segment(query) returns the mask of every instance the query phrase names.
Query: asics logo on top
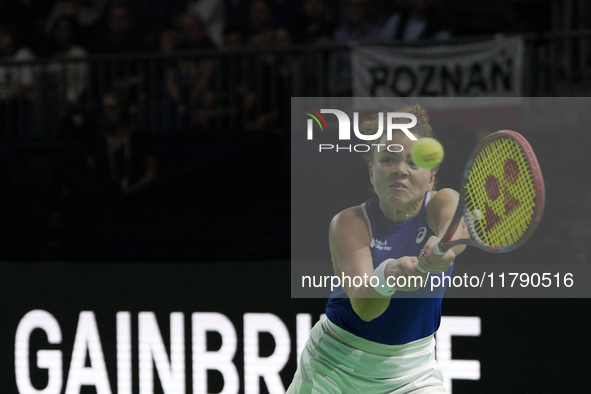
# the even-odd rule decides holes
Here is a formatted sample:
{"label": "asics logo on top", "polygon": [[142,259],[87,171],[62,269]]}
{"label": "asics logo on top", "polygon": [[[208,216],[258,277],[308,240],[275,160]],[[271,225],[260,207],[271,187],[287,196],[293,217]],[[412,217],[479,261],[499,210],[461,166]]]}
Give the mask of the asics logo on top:
{"label": "asics logo on top", "polygon": [[416,243],[421,243],[425,237],[427,232],[426,227],[421,227],[418,232],[417,238],[416,239]]}

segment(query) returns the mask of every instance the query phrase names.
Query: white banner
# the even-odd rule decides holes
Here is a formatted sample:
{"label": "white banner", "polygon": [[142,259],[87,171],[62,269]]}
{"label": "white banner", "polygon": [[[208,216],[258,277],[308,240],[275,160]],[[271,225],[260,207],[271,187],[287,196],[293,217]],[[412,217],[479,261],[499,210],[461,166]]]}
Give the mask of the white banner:
{"label": "white banner", "polygon": [[524,50],[524,43],[521,37],[500,38],[484,42],[460,45],[441,45],[425,47],[394,47],[378,46],[354,47],[352,53],[353,75],[353,88],[354,96],[361,97],[468,97],[482,96],[495,97],[518,97],[522,95],[522,81]]}

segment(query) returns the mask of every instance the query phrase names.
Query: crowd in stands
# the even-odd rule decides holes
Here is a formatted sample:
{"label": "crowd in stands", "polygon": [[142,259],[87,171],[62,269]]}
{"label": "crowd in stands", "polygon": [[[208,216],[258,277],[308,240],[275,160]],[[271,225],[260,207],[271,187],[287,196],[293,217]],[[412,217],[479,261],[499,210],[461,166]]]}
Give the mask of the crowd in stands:
{"label": "crowd in stands", "polygon": [[[140,201],[163,174],[147,131],[182,132],[232,130],[265,131],[289,128],[290,97],[294,95],[293,86],[306,86],[303,96],[346,96],[351,94],[351,63],[346,53],[315,51],[290,52],[283,49],[297,45],[310,48],[359,42],[430,39],[445,40],[458,33],[446,23],[450,20],[443,13],[446,0],[70,0],[0,0],[0,137],[33,134],[54,136],[84,147],[78,161],[86,182],[71,181],[70,189],[59,183],[53,185],[60,200],[77,200],[56,208],[51,204],[36,211],[30,207],[40,207],[34,193],[23,193],[21,209],[14,210],[6,228],[26,227],[45,228],[48,235],[36,237],[23,230],[12,238],[47,243],[41,258],[47,258],[60,242],[81,245],[78,249],[85,250],[91,227],[88,207],[100,201],[123,199]],[[38,160],[33,151],[29,165],[22,159],[24,169],[37,179]],[[15,245],[15,256],[32,247]],[[35,212],[31,221],[23,220],[24,213]],[[28,188],[31,182],[24,175],[22,183]],[[196,51],[206,51],[204,56],[194,56]],[[38,193],[40,200],[51,194]],[[195,189],[203,184],[193,181]],[[215,56],[222,52],[229,56]],[[73,239],[59,241],[60,237]]]}
{"label": "crowd in stands", "polygon": [[[36,59],[83,59],[95,55],[116,55],[128,53],[152,53],[173,54],[182,51],[278,47],[297,45],[310,46],[356,42],[386,42],[394,40],[448,39],[453,35],[443,11],[443,0],[345,0],[302,0],[290,2],[273,0],[14,0],[0,2],[0,60],[29,61]],[[116,67],[107,67],[99,72],[86,62],[50,62],[46,70],[44,96],[39,99],[45,103],[47,116],[64,113],[64,107],[73,107],[83,102],[100,103],[103,94],[117,83],[125,88],[158,82],[159,122],[182,130],[217,127],[232,127],[232,115],[242,115],[240,126],[252,130],[263,129],[283,122],[287,118],[277,109],[283,105],[283,97],[290,97],[296,63],[307,73],[302,78],[311,86],[318,86],[313,66],[306,63],[309,59],[295,59],[288,54],[276,53],[255,59],[237,61],[226,57],[196,58],[177,58],[165,63],[148,79],[146,70],[140,72],[141,65],[132,63],[124,80],[113,77]],[[16,113],[17,101],[30,100],[33,79],[31,68],[0,66],[0,125],[16,124],[23,119],[4,119]],[[326,60],[330,75],[323,76],[321,95],[346,96],[351,94],[351,65],[347,53],[334,53]],[[98,90],[96,86],[106,80],[112,82]],[[154,115],[142,123],[154,122]],[[262,84],[257,75],[267,78]]]}
{"label": "crowd in stands", "polygon": [[[247,35],[247,45],[262,46],[273,45],[274,29],[287,28],[294,33],[294,43],[318,44],[357,38],[392,39],[412,39],[437,36],[438,30],[446,30],[439,15],[441,0],[405,0],[389,1],[349,0],[341,2],[334,0],[304,0],[289,2],[274,0],[244,0],[240,1],[218,0],[42,0],[14,0],[0,2],[0,22],[5,28],[11,29],[19,46],[27,47],[38,56],[47,57],[63,54],[58,48],[55,35],[56,26],[66,17],[70,19],[75,35],[75,44],[92,54],[150,51],[163,50],[170,42],[170,34],[186,31],[187,16],[198,19],[208,39],[214,47],[224,47],[224,29],[240,24]],[[360,26],[367,20],[368,27]],[[389,15],[385,18],[384,10]]]}

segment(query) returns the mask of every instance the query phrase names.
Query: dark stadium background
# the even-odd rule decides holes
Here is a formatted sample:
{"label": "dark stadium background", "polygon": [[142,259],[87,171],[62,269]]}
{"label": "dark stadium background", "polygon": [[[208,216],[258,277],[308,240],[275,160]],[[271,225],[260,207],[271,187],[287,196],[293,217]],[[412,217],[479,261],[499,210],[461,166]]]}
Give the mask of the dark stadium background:
{"label": "dark stadium background", "polygon": [[[235,361],[243,391],[243,317],[245,313],[271,313],[279,317],[289,330],[292,353],[280,376],[286,388],[295,370],[296,313],[310,313],[314,323],[323,312],[325,299],[290,299],[290,131],[281,118],[266,126],[247,128],[241,113],[230,125],[215,119],[198,127],[173,128],[170,118],[152,118],[142,105],[141,84],[132,89],[131,117],[143,127],[158,164],[158,180],[133,196],[113,198],[83,206],[78,198],[85,193],[86,150],[72,133],[91,132],[96,124],[105,83],[119,66],[142,69],[156,63],[151,80],[164,81],[167,66],[184,56],[209,57],[232,55],[224,47],[176,48],[167,53],[159,46],[164,33],[178,28],[175,16],[185,13],[187,1],[125,2],[136,27],[127,42],[115,51],[102,41],[107,23],[107,10],[121,5],[107,0],[95,23],[82,32],[91,67],[87,94],[70,108],[52,106],[51,95],[60,85],[50,85],[47,78],[36,79],[30,90],[36,99],[23,96],[1,107],[0,142],[0,300],[0,392],[17,393],[15,373],[15,335],[19,322],[30,310],[45,309],[57,319],[62,331],[62,344],[50,345],[40,331],[31,336],[31,382],[40,391],[47,382],[47,373],[34,367],[36,349],[59,349],[63,352],[64,388],[80,311],[95,311],[112,392],[117,393],[115,316],[118,311],[132,312],[133,393],[138,393],[137,338],[137,314],[142,311],[154,311],[169,352],[169,314],[184,312],[187,392],[191,393],[190,315],[194,312],[219,312],[230,318],[239,336]],[[453,380],[453,393],[588,393],[591,383],[587,369],[590,346],[587,334],[590,302],[586,299],[448,299],[444,301],[444,316],[480,316],[482,328],[480,337],[455,337],[452,342],[454,359],[480,360],[481,380]],[[587,0],[516,0],[467,2],[455,0],[433,2],[454,39],[485,39],[497,34],[525,34],[531,57],[524,75],[529,96],[587,96],[590,90],[589,34],[591,2]],[[568,196],[568,203],[549,213],[539,231],[548,242],[547,255],[560,265],[572,260],[589,263],[589,176],[580,163],[588,163],[589,137],[568,132],[560,129],[560,143],[547,134],[532,141],[548,183],[556,184],[555,195]],[[9,30],[36,55],[28,61],[42,77],[54,54],[45,25],[56,1],[0,1],[0,25]],[[294,53],[304,54],[311,45],[302,38],[303,1],[270,1],[273,28],[286,27],[292,35]],[[225,24],[249,32],[248,14],[255,1],[223,1]],[[376,26],[411,1],[373,1],[370,15]],[[289,92],[263,80],[253,91],[279,107],[289,101]],[[327,0],[327,13],[337,28],[346,18],[346,2]],[[237,49],[235,54],[262,58],[285,50],[274,45]],[[167,102],[164,85],[156,88],[148,83],[148,104]],[[264,332],[259,336],[261,358],[275,352],[274,339]],[[224,387],[220,373],[209,372],[209,392],[219,392]],[[300,95],[329,96],[327,85],[314,85]],[[253,79],[263,71],[254,67],[243,74]],[[454,187],[455,178],[447,174],[441,185]],[[208,337],[212,351],[220,346],[217,336]],[[15,65],[2,55],[0,69]],[[96,393],[94,386],[85,386],[80,393]],[[451,143],[445,148],[461,150],[465,147]],[[14,123],[10,114],[26,114]],[[94,2],[73,2],[90,8]],[[155,392],[163,392],[156,377]],[[265,70],[272,76],[278,70],[272,67]],[[329,54],[331,42],[322,48]],[[216,93],[223,83],[213,84]]]}

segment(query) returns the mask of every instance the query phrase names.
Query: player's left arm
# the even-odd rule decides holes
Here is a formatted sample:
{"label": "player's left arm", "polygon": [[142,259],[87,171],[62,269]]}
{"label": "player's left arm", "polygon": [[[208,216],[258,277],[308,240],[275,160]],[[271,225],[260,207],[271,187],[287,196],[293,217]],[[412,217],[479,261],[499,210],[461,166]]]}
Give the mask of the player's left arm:
{"label": "player's left arm", "polygon": [[[428,224],[437,232],[437,236],[430,237],[423,250],[426,256],[422,253],[419,257],[419,266],[427,271],[437,274],[446,271],[453,263],[453,259],[465,250],[465,245],[456,246],[447,251],[443,256],[436,255],[432,253],[434,247],[441,239],[446,232],[455,214],[459,201],[459,193],[451,189],[442,189],[433,196],[427,205],[426,211]],[[455,239],[469,238],[468,228],[462,218],[452,238]]]}

